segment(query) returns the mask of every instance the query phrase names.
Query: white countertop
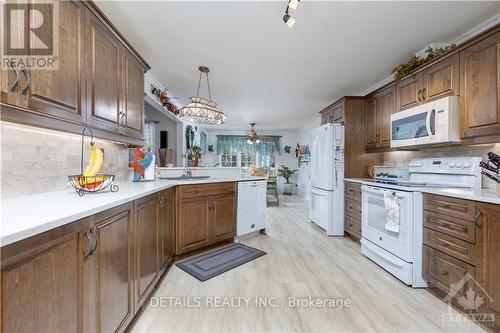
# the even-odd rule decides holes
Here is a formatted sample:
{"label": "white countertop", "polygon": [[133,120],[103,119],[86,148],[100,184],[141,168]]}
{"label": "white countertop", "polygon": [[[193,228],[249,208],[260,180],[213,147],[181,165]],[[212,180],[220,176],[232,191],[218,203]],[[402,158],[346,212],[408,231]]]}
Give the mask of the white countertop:
{"label": "white countertop", "polygon": [[230,182],[265,180],[265,177],[247,177],[219,178],[213,177],[206,179],[184,181],[168,180],[160,180],[145,182],[133,182],[129,181],[115,182],[119,187],[119,192],[112,193],[108,190],[98,193],[84,194],[81,198],[72,187],[62,191],[48,192],[4,199],[0,201],[1,216],[0,231],[0,247],[46,231],[134,200],[147,195],[178,185]]}
{"label": "white countertop", "polygon": [[500,204],[500,197],[496,196],[496,191],[493,189],[482,189],[474,190],[455,188],[422,187],[404,187],[404,186],[375,183],[372,179],[364,178],[347,178],[343,180],[345,181],[354,182],[368,185],[381,186],[389,188],[397,189],[401,189],[409,191],[415,191],[425,193],[440,195],[476,201],[496,204]]}

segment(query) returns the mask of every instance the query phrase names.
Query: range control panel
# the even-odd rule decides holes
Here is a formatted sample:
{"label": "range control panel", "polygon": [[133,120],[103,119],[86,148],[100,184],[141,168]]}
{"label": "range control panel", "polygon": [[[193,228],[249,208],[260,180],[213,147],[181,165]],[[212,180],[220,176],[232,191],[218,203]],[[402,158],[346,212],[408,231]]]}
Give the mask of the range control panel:
{"label": "range control panel", "polygon": [[445,173],[450,174],[473,175],[480,174],[480,168],[479,164],[482,159],[478,157],[441,157],[437,158],[421,158],[413,159],[409,164],[409,169],[410,173]]}

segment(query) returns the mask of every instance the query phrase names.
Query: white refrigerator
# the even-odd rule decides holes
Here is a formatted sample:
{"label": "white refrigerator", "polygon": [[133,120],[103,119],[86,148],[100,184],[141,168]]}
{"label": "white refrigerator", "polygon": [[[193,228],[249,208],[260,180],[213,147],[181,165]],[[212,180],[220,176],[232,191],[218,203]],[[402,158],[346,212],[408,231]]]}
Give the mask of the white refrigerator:
{"label": "white refrigerator", "polygon": [[310,174],[311,186],[310,217],[311,221],[326,231],[327,235],[332,236],[344,236],[344,230],[343,216],[344,210],[343,195],[344,191],[343,187],[344,167],[344,126],[339,124],[326,124],[314,129],[311,133],[311,163]]}

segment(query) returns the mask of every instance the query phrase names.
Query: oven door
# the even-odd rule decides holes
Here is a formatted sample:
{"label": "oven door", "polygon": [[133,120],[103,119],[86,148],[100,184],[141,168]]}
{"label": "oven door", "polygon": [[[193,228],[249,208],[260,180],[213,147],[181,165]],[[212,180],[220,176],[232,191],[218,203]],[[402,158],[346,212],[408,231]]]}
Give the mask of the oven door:
{"label": "oven door", "polygon": [[[391,189],[386,189],[378,187],[363,185],[362,188],[362,237],[367,240],[375,244],[403,260],[407,262],[413,262],[413,237],[414,213],[413,215],[414,203],[413,192],[400,191]],[[386,230],[385,225],[387,220],[384,199],[384,191],[394,192],[399,201],[400,211],[400,229],[398,233]]]}
{"label": "oven door", "polygon": [[391,115],[391,147],[403,147],[428,144],[434,143],[435,130],[436,126],[436,112],[432,107],[432,103],[427,103],[430,105],[422,105],[403,111]]}

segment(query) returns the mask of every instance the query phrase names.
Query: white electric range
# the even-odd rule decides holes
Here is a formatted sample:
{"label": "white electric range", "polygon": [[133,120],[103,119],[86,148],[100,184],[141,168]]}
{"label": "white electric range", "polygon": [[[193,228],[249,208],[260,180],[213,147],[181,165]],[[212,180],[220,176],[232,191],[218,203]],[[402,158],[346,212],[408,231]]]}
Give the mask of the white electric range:
{"label": "white electric range", "polygon": [[[412,160],[409,165],[409,180],[398,180],[376,179],[372,181],[363,181],[362,190],[362,230],[361,249],[362,253],[406,284],[416,288],[428,286],[422,277],[423,210],[423,195],[419,190],[430,187],[451,188],[466,188],[470,189],[481,188],[481,172],[479,164],[482,158],[474,157],[442,157],[438,158],[420,158]],[[384,199],[386,191],[396,197],[399,207],[399,232],[393,232],[386,229],[387,216]]]}

